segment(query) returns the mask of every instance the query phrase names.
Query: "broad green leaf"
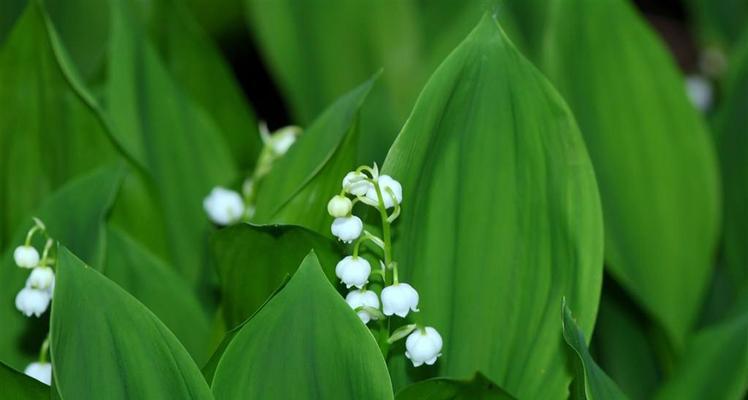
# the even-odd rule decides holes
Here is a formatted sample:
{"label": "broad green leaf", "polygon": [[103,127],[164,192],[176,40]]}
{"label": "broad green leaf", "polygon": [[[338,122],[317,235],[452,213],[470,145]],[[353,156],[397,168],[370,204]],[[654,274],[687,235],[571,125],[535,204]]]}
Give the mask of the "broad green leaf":
{"label": "broad green leaf", "polygon": [[[120,168],[105,168],[73,180],[46,199],[36,213],[27,215],[25,223],[18,227],[11,242],[11,247],[4,253],[0,267],[0,319],[3,323],[0,332],[0,359],[17,369],[23,369],[27,364],[38,357],[38,352],[48,329],[48,318],[27,318],[15,308],[14,297],[23,287],[30,271],[16,267],[12,257],[13,248],[23,243],[27,232],[33,225],[32,216],[37,216],[44,222],[49,232],[50,236],[73,249],[85,260],[93,265],[102,265],[104,240],[103,221],[114,199],[121,177]],[[34,243],[38,249],[43,248],[44,242],[40,239]]]}
{"label": "broad green leaf", "polygon": [[112,147],[98,120],[71,88],[55,53],[38,1],[31,1],[0,49],[0,150],[0,232],[0,250],[5,249],[11,236],[45,197],[66,183],[69,179],[114,159]]}
{"label": "broad green leaf", "polygon": [[114,0],[112,4],[111,41],[106,108],[113,122],[115,136],[124,149],[144,167],[154,184],[154,189],[166,229],[170,263],[193,285],[204,282],[206,272],[203,266],[208,221],[202,207],[202,200],[214,185],[225,184],[235,177],[235,169],[229,152],[218,127],[208,115],[184,94],[169,75],[125,0]]}
{"label": "broad green leaf", "polygon": [[0,3],[0,46],[4,42],[17,20],[23,12],[24,9],[27,3],[27,0],[7,0]]}
{"label": "broad green leaf", "polygon": [[637,312],[630,300],[625,301],[617,294],[622,294],[620,290],[610,290],[610,286],[605,283],[596,325],[590,348],[598,364],[629,398],[642,400],[651,399],[656,388],[660,382],[661,373],[656,356],[656,344],[649,335],[652,329],[648,320]]}
{"label": "broad green leaf", "polygon": [[103,269],[103,273],[147,307],[170,329],[187,349],[199,365],[207,359],[210,334],[210,324],[206,314],[191,288],[175,270],[135,241],[120,229],[110,227],[107,231],[107,246],[106,263]]}
{"label": "broad green leaf", "polygon": [[313,252],[303,260],[290,282],[243,326],[226,348],[216,368],[212,386],[213,391],[217,399],[393,399],[392,390],[386,366],[377,344],[370,332],[327,280]]}
{"label": "broad green leaf", "polygon": [[59,247],[58,254],[57,277],[50,327],[53,373],[61,399],[105,398],[109,399],[152,398],[212,399],[210,391],[198,368],[184,348],[172,333],[151,311],[114,283],[83,263],[64,247]]}
{"label": "broad green leaf", "polygon": [[435,378],[413,384],[398,392],[395,398],[398,400],[510,400],[515,399],[480,373],[477,373],[471,380],[458,380],[446,378]]}
{"label": "broad green leaf", "polygon": [[573,357],[577,358],[574,362],[576,371],[575,376],[575,381],[580,389],[577,393],[578,399],[599,400],[627,399],[623,392],[617,386],[605,373],[592,358],[587,347],[585,336],[577,324],[569,308],[564,299],[563,306],[563,335],[566,342],[575,353]]}
{"label": "broad green leaf", "polygon": [[557,0],[552,14],[543,69],[568,102],[578,121],[595,168],[603,209],[605,225],[605,256],[610,272],[665,329],[676,350],[681,346],[697,315],[710,274],[719,221],[718,184],[714,154],[702,119],[686,97],[683,80],[666,50],[646,24],[626,0]]}
{"label": "broad green leaf", "polygon": [[237,165],[248,171],[254,164],[262,146],[258,130],[258,126],[250,106],[232,72],[229,65],[224,61],[220,51],[197,23],[181,1],[169,0],[160,0],[155,2],[155,10],[150,22],[166,67],[177,82],[196,103],[211,115],[224,137]]}
{"label": "broad green leaf", "polygon": [[[409,119],[387,156],[383,171],[403,183],[403,211],[395,226],[394,258],[400,266],[400,279],[412,284],[420,293],[420,322],[433,326],[444,336],[444,353],[430,374],[468,378],[478,369],[511,394],[523,399],[565,397],[571,374],[566,365],[558,307],[564,295],[578,311],[583,332],[589,336],[595,319],[602,275],[602,219],[594,174],[580,134],[568,108],[547,81],[514,47],[496,22],[486,14],[474,30],[441,65],[424,88]],[[409,370],[402,355],[390,360],[395,387],[401,387]]]}
{"label": "broad green leaf", "polygon": [[212,247],[221,284],[222,305],[225,321],[228,327],[235,327],[253,314],[279,286],[286,277],[294,273],[301,262],[311,249],[315,251],[329,280],[335,281],[334,268],[340,257],[337,245],[330,239],[298,226],[259,226],[242,224],[219,231],[215,236]]}
{"label": "broad green leaf", "polygon": [[44,384],[13,369],[0,361],[0,387],[2,387],[2,395],[4,400],[25,400],[50,399],[50,389]]}
{"label": "broad green leaf", "polygon": [[659,400],[681,400],[712,399],[737,400],[744,399],[748,391],[748,308],[744,308],[741,314],[721,323],[698,332],[690,339],[683,354],[672,375],[655,397]]}
{"label": "broad green leaf", "polygon": [[746,25],[748,22],[748,3],[743,0],[686,0],[685,3],[688,9],[690,18],[701,40],[707,44],[715,44],[728,49],[733,45],[737,43],[742,34],[746,33]]}
{"label": "broad green leaf", "polygon": [[280,158],[259,185],[254,221],[261,223],[280,223],[301,225],[326,234],[333,219],[326,213],[326,204],[332,196],[340,192],[342,179],[345,174],[356,167],[356,146],[358,138],[358,130],[359,110],[372,87],[376,77],[362,84],[342,97],[329,107],[301,136],[284,157]]}
{"label": "broad green leaf", "polygon": [[723,183],[724,220],[723,227],[723,250],[724,262],[735,289],[748,291],[748,247],[745,242],[748,237],[748,168],[748,133],[745,129],[748,125],[748,36],[746,36],[731,62],[731,70],[725,85],[726,91],[714,124],[717,137]]}

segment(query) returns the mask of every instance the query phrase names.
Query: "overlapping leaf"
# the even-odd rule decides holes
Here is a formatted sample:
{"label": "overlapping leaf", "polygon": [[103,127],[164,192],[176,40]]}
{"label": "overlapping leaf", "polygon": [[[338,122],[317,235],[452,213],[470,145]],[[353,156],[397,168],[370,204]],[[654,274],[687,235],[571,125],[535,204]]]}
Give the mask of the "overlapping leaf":
{"label": "overlapping leaf", "polygon": [[[403,211],[396,225],[395,258],[399,262],[401,279],[412,284],[421,293],[421,320],[443,333],[444,349],[435,371],[444,376],[470,377],[477,369],[517,398],[564,398],[572,373],[567,369],[558,310],[563,295],[578,311],[583,333],[589,335],[596,316],[602,272],[602,220],[594,174],[580,134],[565,103],[538,71],[517,51],[492,18],[486,15],[476,28],[442,64],[425,87],[409,119],[389,153],[382,171],[401,181],[404,195]],[[402,386],[410,369],[401,355],[390,361],[395,387]]]}
{"label": "overlapping leaf", "polygon": [[343,96],[334,103],[306,130],[284,157],[278,160],[259,186],[257,198],[257,212],[253,220],[259,223],[280,223],[301,225],[325,234],[329,232],[329,228],[332,218],[325,212],[327,203],[332,196],[340,192],[342,179],[345,174],[356,167],[356,145],[358,141],[360,109],[377,77],[374,77]]}
{"label": "overlapping leaf", "polygon": [[[34,215],[43,220],[51,236],[73,249],[84,259],[93,265],[100,265],[103,255],[103,221],[114,199],[121,177],[120,168],[104,168],[72,181],[48,198]],[[4,321],[0,330],[0,359],[16,368],[21,369],[29,362],[35,359],[47,330],[47,319],[27,318],[15,308],[13,300],[17,292],[23,287],[29,271],[15,266],[11,249],[4,254],[0,266],[0,321]],[[27,214],[26,224],[20,226],[13,235],[12,247],[23,243],[26,233],[33,224],[32,214]],[[44,245],[44,241],[35,241],[35,245],[40,249]]]}
{"label": "overlapping leaf", "polygon": [[334,267],[340,257],[334,241],[306,229],[296,226],[258,226],[243,224],[219,231],[213,241],[213,250],[216,260],[216,266],[221,282],[222,306],[227,327],[235,327],[253,314],[279,286],[287,276],[293,275],[302,260],[312,248],[318,256],[325,272],[329,279],[334,279]]}
{"label": "overlapping leaf", "polygon": [[15,370],[0,361],[0,387],[2,387],[3,398],[7,400],[37,400],[50,398],[50,391],[48,387],[42,383]]}
{"label": "overlapping leaf", "polygon": [[311,253],[304,260],[288,284],[239,330],[225,349],[216,367],[211,387],[217,399],[244,399],[248,398],[291,399],[393,399],[392,390],[384,360],[372,335],[325,277],[315,255]]}
{"label": "overlapping leaf", "polygon": [[69,179],[114,159],[112,147],[95,116],[77,96],[70,86],[50,42],[47,29],[38,1],[31,1],[0,48],[0,144],[0,249],[5,249],[12,234],[39,205],[42,199],[61,186]]}
{"label": "overlapping leaf", "polygon": [[709,276],[719,220],[718,181],[713,150],[703,122],[686,97],[683,80],[666,50],[626,0],[558,0],[552,14],[543,69],[568,102],[578,121],[595,168],[604,212],[606,264],[613,275],[666,330],[676,349],[680,347],[698,312]]}
{"label": "overlapping leaf", "polygon": [[478,372],[472,380],[458,380],[446,378],[436,378],[416,383],[405,388],[397,393],[396,400],[512,400],[514,398]]}
{"label": "overlapping leaf", "polygon": [[53,304],[50,331],[53,374],[61,399],[105,398],[109,399],[154,398],[211,399],[212,395],[198,368],[184,348],[164,324],[142,304],[114,283],[83,263],[65,248],[61,246],[58,251],[57,279]]}

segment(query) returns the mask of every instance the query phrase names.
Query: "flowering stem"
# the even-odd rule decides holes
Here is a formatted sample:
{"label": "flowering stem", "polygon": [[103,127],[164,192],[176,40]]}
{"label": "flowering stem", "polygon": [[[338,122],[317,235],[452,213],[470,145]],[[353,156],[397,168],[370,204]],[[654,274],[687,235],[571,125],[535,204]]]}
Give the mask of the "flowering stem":
{"label": "flowering stem", "polygon": [[[382,223],[382,229],[384,244],[384,261],[387,268],[392,268],[391,245],[391,234],[390,223],[380,187],[377,181],[372,181],[378,198],[378,207]],[[393,275],[393,284],[397,284],[398,282],[396,269]]]}
{"label": "flowering stem", "polygon": [[39,362],[44,363],[46,363],[48,359],[49,347],[50,343],[49,342],[49,333],[42,344],[39,355]]}

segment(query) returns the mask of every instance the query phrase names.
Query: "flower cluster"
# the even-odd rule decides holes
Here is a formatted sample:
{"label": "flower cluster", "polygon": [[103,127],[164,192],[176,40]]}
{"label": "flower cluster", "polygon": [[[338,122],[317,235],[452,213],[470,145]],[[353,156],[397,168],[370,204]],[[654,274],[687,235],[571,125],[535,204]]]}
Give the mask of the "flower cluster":
{"label": "flower cluster", "polygon": [[[398,264],[392,260],[391,225],[399,216],[403,198],[402,185],[389,175],[380,175],[375,164],[373,167],[363,166],[346,174],[342,181],[342,189],[340,193],[331,198],[327,205],[327,211],[334,219],[331,226],[331,233],[344,243],[353,243],[353,254],[339,261],[335,269],[336,275],[348,289],[355,288],[347,294],[345,300],[356,312],[363,323],[367,324],[373,320],[382,320],[395,315],[404,319],[412,312],[418,312],[419,294],[410,284],[398,281]],[[389,335],[389,324],[380,324],[380,330],[386,330],[388,345],[407,336],[405,354],[416,367],[425,364],[432,365],[441,354],[442,339],[438,332],[432,327],[409,324],[401,327]],[[357,202],[378,209],[382,225],[382,238],[364,229],[363,221],[352,212]],[[379,262],[381,269],[373,270],[368,260],[359,255],[360,246],[365,242],[370,242],[382,250],[383,256]],[[369,279],[374,276],[381,280],[382,286],[380,293],[369,288]]]}
{"label": "flower cluster", "polygon": [[[53,269],[55,260],[50,253],[53,249],[54,241],[48,237],[44,223],[41,220],[34,218],[35,225],[28,232],[24,244],[16,248],[13,253],[14,261],[18,267],[31,270],[24,286],[15,297],[15,307],[27,317],[39,317],[48,309],[53,296],[55,281],[55,274]],[[46,361],[48,349],[48,339],[43,342],[39,362],[30,363],[25,370],[26,375],[34,378],[48,385],[51,383],[51,364]],[[36,248],[31,244],[34,237],[38,233],[44,235],[47,239],[41,255]]]}
{"label": "flower cluster", "polygon": [[253,217],[255,212],[254,203],[256,188],[261,179],[269,173],[275,161],[286,154],[301,133],[301,129],[295,126],[287,126],[271,134],[265,123],[260,123],[259,130],[264,146],[259,156],[257,164],[252,174],[242,183],[242,193],[219,186],[214,187],[203,202],[203,207],[209,218],[214,223],[221,226],[234,224],[243,220],[248,220]]}

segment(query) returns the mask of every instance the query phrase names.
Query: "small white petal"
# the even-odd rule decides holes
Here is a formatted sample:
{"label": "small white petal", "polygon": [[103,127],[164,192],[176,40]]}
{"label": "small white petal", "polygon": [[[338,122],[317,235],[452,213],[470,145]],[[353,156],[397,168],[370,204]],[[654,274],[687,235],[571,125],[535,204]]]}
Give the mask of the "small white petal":
{"label": "small white petal", "polygon": [[53,271],[50,267],[37,267],[33,269],[26,282],[26,287],[30,288],[39,289],[49,289],[53,288],[55,279],[55,275]]}
{"label": "small white petal", "polygon": [[426,327],[417,329],[409,335],[406,341],[406,357],[412,361],[415,368],[425,363],[428,365],[433,365],[441,354],[443,343],[441,336],[433,327]]}
{"label": "small white petal", "polygon": [[280,156],[285,154],[295,142],[301,130],[295,126],[288,126],[276,131],[270,138],[270,144],[275,154]]}
{"label": "small white petal", "polygon": [[367,283],[371,272],[371,267],[368,261],[361,257],[347,256],[337,263],[335,271],[336,275],[347,288],[354,286],[360,289]]}
{"label": "small white petal", "polygon": [[[371,291],[358,290],[354,290],[347,295],[345,300],[353,310],[359,307],[369,307],[379,309],[379,300],[375,292]],[[357,313],[362,322],[366,325],[372,318],[369,312],[362,310]]]}
{"label": "small white petal", "polygon": [[207,197],[203,200],[203,206],[210,219],[215,223],[219,225],[228,225],[239,221],[244,213],[245,207],[242,197],[237,192],[220,187],[215,187]]}
{"label": "small white petal", "polygon": [[14,251],[13,255],[15,263],[20,267],[25,268],[32,268],[37,266],[39,262],[40,258],[38,251],[32,246],[27,246],[18,246]]}
{"label": "small white petal", "polygon": [[343,177],[342,185],[343,189],[348,193],[352,194],[356,196],[362,196],[366,195],[369,189],[374,187],[371,183],[367,181],[367,176],[361,172],[351,171]]}
{"label": "small white petal", "polygon": [[331,226],[331,232],[340,240],[347,243],[350,243],[361,235],[363,228],[363,222],[356,216],[350,216],[346,217],[335,218]]}
{"label": "small white petal", "polygon": [[51,298],[50,292],[46,290],[42,290],[25,287],[17,295],[15,299],[15,304],[17,309],[22,312],[25,316],[29,317],[33,315],[38,317],[46,311],[49,305]]}
{"label": "small white petal", "polygon": [[394,314],[404,318],[411,311],[418,311],[419,296],[417,292],[413,287],[406,283],[401,283],[386,287],[382,290],[381,297],[383,308],[383,313],[389,316]]}
{"label": "small white petal", "polygon": [[[378,179],[378,185],[379,185],[385,208],[392,208],[395,204],[395,200],[399,204],[401,204],[403,199],[401,184],[388,175],[381,175]],[[373,184],[366,193],[366,197],[372,202],[378,204],[378,196]]]}
{"label": "small white petal", "polygon": [[26,367],[24,371],[25,375],[33,378],[47,385],[51,385],[52,375],[52,368],[50,363],[42,362],[33,362]]}
{"label": "small white petal", "polygon": [[340,195],[336,195],[328,202],[327,207],[328,212],[331,216],[339,218],[348,216],[351,212],[352,208],[352,202],[349,198]]}
{"label": "small white petal", "polygon": [[711,106],[713,102],[713,92],[712,83],[704,77],[696,75],[691,75],[686,78],[686,87],[689,98],[696,108],[702,111],[707,111]]}

